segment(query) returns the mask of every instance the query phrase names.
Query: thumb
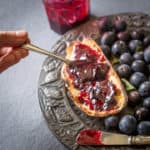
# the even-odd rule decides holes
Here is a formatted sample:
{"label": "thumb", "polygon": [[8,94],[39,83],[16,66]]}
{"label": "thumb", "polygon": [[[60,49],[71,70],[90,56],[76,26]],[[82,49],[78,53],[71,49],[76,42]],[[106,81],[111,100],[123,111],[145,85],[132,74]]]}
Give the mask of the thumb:
{"label": "thumb", "polygon": [[25,42],[26,42],[26,41],[28,38],[28,33],[25,31],[0,31],[0,47],[7,46],[15,47],[19,46]]}

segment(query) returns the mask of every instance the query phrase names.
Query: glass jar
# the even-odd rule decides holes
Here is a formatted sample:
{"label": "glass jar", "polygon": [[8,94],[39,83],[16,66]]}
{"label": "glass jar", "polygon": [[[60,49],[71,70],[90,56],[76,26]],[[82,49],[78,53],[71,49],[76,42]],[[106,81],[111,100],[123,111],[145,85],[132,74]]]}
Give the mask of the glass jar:
{"label": "glass jar", "polygon": [[62,34],[64,33],[68,30],[75,26],[75,25],[84,21],[88,18],[89,13],[90,9],[89,4],[90,6],[90,0],[43,0],[43,1],[45,8],[47,14],[48,20],[50,24],[51,29],[60,34]]}

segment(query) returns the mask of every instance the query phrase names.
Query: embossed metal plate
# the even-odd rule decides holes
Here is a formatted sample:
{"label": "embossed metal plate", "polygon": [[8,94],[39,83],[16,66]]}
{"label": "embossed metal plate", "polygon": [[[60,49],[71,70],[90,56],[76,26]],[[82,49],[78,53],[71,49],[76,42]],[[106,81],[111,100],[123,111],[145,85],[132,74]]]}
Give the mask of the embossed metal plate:
{"label": "embossed metal plate", "polygon": [[[108,149],[113,150],[123,150],[128,149],[137,150],[150,149],[150,147],[142,146],[138,146],[133,147],[129,146],[109,147],[105,146],[103,147],[81,146],[77,145],[75,141],[76,136],[80,130],[88,128],[99,129],[104,130],[103,123],[102,119],[94,117],[90,117],[86,115],[86,114],[82,112],[74,105],[68,92],[64,87],[64,83],[61,77],[60,73],[62,65],[62,62],[55,60],[52,58],[47,58],[44,62],[42,68],[39,80],[38,93],[39,100],[41,109],[48,124],[49,128],[59,140],[71,150],[104,150]],[[93,19],[75,29],[68,32],[64,35],[61,38],[53,47],[52,50],[55,53],[60,55],[65,56],[65,49],[68,43],[74,40],[82,40],[86,36],[93,38],[94,40],[98,40],[100,36],[100,33],[97,27],[97,19]],[[120,17],[125,20],[128,24],[128,30],[136,28],[141,28],[146,33],[150,33],[150,15],[145,14],[141,13],[126,13],[122,14],[117,14],[110,17]]]}

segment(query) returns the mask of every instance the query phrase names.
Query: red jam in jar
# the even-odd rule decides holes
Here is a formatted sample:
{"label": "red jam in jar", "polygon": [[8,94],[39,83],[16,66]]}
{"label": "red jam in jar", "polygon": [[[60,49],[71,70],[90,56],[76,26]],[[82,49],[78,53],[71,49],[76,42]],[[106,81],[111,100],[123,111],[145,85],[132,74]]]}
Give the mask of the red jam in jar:
{"label": "red jam in jar", "polygon": [[89,10],[90,0],[43,0],[43,1],[47,15],[51,28],[56,32],[60,34],[66,33],[65,32],[73,27],[77,24],[87,19],[87,18],[89,14]]}

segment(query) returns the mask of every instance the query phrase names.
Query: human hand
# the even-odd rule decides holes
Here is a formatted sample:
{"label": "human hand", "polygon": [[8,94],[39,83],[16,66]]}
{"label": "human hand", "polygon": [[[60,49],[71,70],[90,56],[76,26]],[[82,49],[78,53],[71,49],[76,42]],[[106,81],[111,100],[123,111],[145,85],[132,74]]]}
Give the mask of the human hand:
{"label": "human hand", "polygon": [[0,31],[0,73],[2,72],[11,66],[15,64],[21,60],[19,59],[26,57],[28,54],[28,50],[26,50],[19,47],[24,43],[28,42],[29,41],[28,37],[28,33],[25,31]]}

